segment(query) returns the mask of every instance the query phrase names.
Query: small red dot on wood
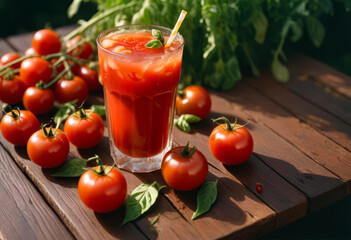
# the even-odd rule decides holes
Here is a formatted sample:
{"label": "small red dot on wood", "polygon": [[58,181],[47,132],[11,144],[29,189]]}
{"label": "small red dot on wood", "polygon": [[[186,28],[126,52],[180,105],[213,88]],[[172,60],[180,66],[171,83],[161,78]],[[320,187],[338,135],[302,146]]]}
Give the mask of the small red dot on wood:
{"label": "small red dot on wood", "polygon": [[262,185],[260,183],[256,183],[256,191],[259,193],[263,192],[262,191]]}

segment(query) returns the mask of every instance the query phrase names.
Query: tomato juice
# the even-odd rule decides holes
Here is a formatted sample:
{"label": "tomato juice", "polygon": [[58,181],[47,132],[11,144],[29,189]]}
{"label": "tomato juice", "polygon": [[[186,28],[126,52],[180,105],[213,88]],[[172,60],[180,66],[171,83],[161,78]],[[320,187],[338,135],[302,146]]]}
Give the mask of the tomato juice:
{"label": "tomato juice", "polygon": [[99,49],[99,63],[104,90],[107,116],[112,152],[117,161],[118,166],[134,172],[147,172],[159,169],[164,153],[171,148],[171,135],[174,113],[174,108],[182,61],[183,39],[179,34],[170,47],[166,49],[162,47],[154,49],[145,47],[146,43],[154,38],[151,33],[151,29],[157,29],[161,31],[166,39],[171,30],[154,26],[142,25],[129,25],[130,29],[118,31],[119,26],[113,31],[99,37],[98,41]]}

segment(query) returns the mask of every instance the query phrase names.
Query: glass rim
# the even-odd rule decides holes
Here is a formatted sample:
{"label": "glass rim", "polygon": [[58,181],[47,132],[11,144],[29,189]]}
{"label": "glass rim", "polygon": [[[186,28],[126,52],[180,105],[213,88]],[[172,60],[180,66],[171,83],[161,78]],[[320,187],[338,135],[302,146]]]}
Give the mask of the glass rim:
{"label": "glass rim", "polygon": [[120,28],[131,27],[150,27],[150,31],[152,27],[157,28],[166,31],[172,32],[172,29],[170,29],[166,27],[150,24],[125,24],[127,25],[122,25],[107,29],[99,34],[96,40],[98,48],[107,53],[117,56],[128,58],[140,58],[138,59],[153,58],[163,56],[171,55],[178,52],[181,48],[182,49],[185,43],[183,36],[177,32],[176,36],[180,36],[182,40],[182,42],[174,51],[165,53],[159,55],[139,56],[132,56],[124,54],[118,53],[108,50],[101,46],[100,41],[103,35],[107,33],[108,32],[112,32]]}

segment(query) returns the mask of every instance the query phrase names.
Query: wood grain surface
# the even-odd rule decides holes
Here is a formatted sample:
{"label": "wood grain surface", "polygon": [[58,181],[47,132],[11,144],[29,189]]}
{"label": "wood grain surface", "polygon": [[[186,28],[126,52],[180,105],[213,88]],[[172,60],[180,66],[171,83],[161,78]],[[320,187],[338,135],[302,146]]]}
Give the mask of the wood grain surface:
{"label": "wood grain surface", "polygon": [[[174,144],[184,145],[187,141],[196,146],[206,157],[209,163],[208,181],[218,180],[218,198],[209,212],[193,221],[191,217],[196,208],[196,196],[198,189],[187,192],[176,191],[169,187],[162,189],[155,205],[145,214],[137,220],[120,227],[125,211],[124,205],[115,211],[104,214],[95,213],[87,208],[80,200],[77,191],[78,178],[55,178],[50,175],[57,169],[42,169],[29,160],[25,147],[15,147],[9,143],[0,135],[0,168],[0,200],[9,204],[0,206],[0,239],[69,239],[74,237],[78,239],[238,239],[256,238],[292,222],[333,203],[351,193],[351,127],[350,118],[351,78],[310,58],[300,55],[294,55],[289,62],[291,81],[285,85],[275,82],[269,73],[265,73],[258,79],[245,78],[230,91],[222,92],[209,91],[212,99],[212,108],[208,117],[199,123],[193,124],[191,133],[184,133],[177,129],[173,131]],[[209,136],[215,125],[210,119],[225,116],[233,121],[236,117],[240,124],[249,121],[248,127],[254,139],[254,152],[247,162],[238,166],[224,166],[210,154],[208,143]],[[70,154],[67,161],[75,157],[88,158],[95,154],[99,155],[104,163],[112,164],[107,133],[105,128],[105,137],[95,148],[82,150],[70,145]],[[30,47],[33,32],[0,40],[0,55],[13,50],[23,52]],[[129,193],[140,184],[156,181],[166,186],[160,171],[144,174],[135,174],[121,170],[127,181]],[[86,102],[87,107],[91,104],[104,104],[102,90],[90,94]],[[74,25],[57,30],[61,36],[71,31]],[[261,193],[256,192],[256,183],[260,183],[263,189]],[[40,117],[41,122],[50,121],[50,115]],[[150,223],[159,215],[158,220],[152,228]]]}

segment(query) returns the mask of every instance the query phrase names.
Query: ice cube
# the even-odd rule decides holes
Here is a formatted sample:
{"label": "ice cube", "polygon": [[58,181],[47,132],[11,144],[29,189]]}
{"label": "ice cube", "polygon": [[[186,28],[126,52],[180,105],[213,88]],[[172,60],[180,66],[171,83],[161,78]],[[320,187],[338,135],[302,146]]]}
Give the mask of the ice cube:
{"label": "ice cube", "polygon": [[116,43],[115,41],[109,39],[105,39],[101,42],[101,46],[104,48],[109,48],[113,47]]}

